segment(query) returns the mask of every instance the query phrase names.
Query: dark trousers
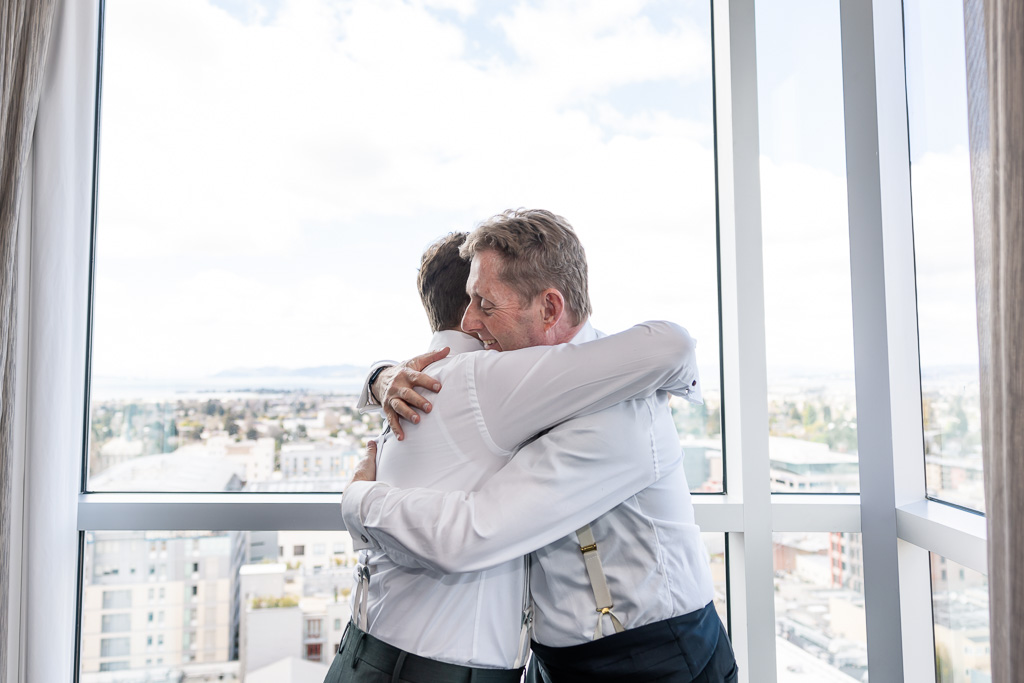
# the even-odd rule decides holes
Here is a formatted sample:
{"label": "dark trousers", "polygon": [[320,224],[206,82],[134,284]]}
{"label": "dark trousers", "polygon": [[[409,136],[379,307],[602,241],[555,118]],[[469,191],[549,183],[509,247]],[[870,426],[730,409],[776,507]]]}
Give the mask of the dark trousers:
{"label": "dark trousers", "polygon": [[670,683],[736,683],[738,671],[729,639],[713,607],[710,603],[706,608],[690,614],[650,624],[571,647],[551,648],[534,643],[532,656],[525,683],[592,683],[601,681],[638,683],[647,682]]}
{"label": "dark trousers", "polygon": [[519,683],[523,669],[509,670],[466,667],[421,657],[388,644],[363,631],[350,622],[345,632],[338,652],[323,683]]}

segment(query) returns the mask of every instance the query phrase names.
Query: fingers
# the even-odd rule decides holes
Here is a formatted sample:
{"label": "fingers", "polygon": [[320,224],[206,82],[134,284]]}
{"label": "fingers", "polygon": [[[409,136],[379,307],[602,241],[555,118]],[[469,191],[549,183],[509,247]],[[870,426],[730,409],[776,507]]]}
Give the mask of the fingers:
{"label": "fingers", "polygon": [[404,431],[402,430],[401,423],[399,416],[388,402],[382,406],[383,412],[392,430],[400,441],[404,439]]}
{"label": "fingers", "polygon": [[[423,396],[412,388],[414,386],[422,386],[422,384],[417,384],[402,382],[395,382],[389,389],[388,393],[385,395],[385,399],[389,404],[397,400],[407,405],[424,412],[430,412],[432,407],[429,399]],[[418,379],[419,382],[426,382],[432,385],[436,384],[431,378],[424,376],[426,380]],[[405,413],[400,410],[403,416],[415,422],[410,415]]]}
{"label": "fingers", "polygon": [[375,440],[369,440],[363,458],[357,467],[350,484],[357,481],[374,481],[376,478],[376,457],[377,445]]}
{"label": "fingers", "polygon": [[426,353],[415,357],[407,362],[407,366],[417,371],[421,371],[431,364],[448,356],[451,347],[445,347],[442,349]]}
{"label": "fingers", "polygon": [[[389,400],[389,407],[401,417],[406,419],[415,424],[419,422],[420,417],[416,410],[408,403],[400,398],[396,397]],[[410,393],[418,396],[415,391]]]}
{"label": "fingers", "polygon": [[404,378],[408,381],[409,386],[418,386],[434,392],[440,391],[441,385],[439,381],[427,374],[409,368],[403,374]]}

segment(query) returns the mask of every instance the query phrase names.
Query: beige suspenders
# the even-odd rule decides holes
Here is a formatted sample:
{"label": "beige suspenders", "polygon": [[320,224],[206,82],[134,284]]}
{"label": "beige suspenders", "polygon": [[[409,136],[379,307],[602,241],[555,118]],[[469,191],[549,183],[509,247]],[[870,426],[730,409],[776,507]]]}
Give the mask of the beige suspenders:
{"label": "beige suspenders", "polygon": [[601,562],[595,538],[589,524],[582,527],[576,532],[582,554],[595,598],[596,610],[599,614],[593,638],[597,640],[603,636],[602,624],[603,617],[606,613],[610,618],[617,634],[626,630],[615,614],[611,611],[613,604],[606,578]]}
{"label": "beige suspenders", "polygon": [[525,564],[521,630],[519,646],[517,658],[514,664],[513,668],[520,668],[525,666],[526,659],[529,652],[530,640],[532,629],[533,606],[530,591],[530,554],[523,557]]}
{"label": "beige suspenders", "polygon": [[367,614],[368,594],[368,590],[370,578],[370,567],[361,563],[356,567],[357,579],[358,579],[354,598],[355,608],[353,610],[352,619],[356,626],[364,632],[368,632]]}

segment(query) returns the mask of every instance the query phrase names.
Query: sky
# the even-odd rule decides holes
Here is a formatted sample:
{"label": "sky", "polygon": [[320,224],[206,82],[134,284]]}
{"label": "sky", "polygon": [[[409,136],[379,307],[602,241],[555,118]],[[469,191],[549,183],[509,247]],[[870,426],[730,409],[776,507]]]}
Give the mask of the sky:
{"label": "sky", "polygon": [[[425,348],[430,333],[415,292],[416,267],[425,245],[450,230],[466,230],[508,207],[548,208],[573,223],[588,253],[595,326],[610,333],[651,317],[678,321],[695,335],[705,384],[718,384],[718,326],[710,23],[707,1],[479,2],[472,0],[283,0],[257,3],[235,0],[107,0],[102,91],[93,368],[96,379],[203,377],[229,368],[355,364],[414,355]],[[837,2],[791,1],[757,6],[768,358],[770,370],[853,373]],[[918,265],[923,290],[941,302],[973,278],[952,235],[970,234],[969,181],[963,213],[966,127],[962,145],[950,144],[940,116],[915,148],[915,211],[932,197],[960,197],[954,212],[932,201],[923,243],[935,245],[938,274]],[[958,362],[971,335],[946,334],[929,353],[936,362]]]}

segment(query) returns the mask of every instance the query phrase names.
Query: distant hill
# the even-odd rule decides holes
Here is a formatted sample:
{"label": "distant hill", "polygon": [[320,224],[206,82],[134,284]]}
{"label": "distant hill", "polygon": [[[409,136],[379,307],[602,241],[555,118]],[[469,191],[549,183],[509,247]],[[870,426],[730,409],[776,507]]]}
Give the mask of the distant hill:
{"label": "distant hill", "polygon": [[368,366],[346,365],[319,366],[300,368],[266,367],[256,368],[232,368],[216,373],[210,377],[224,379],[237,378],[318,378],[322,379],[339,378],[364,377],[368,372]]}

